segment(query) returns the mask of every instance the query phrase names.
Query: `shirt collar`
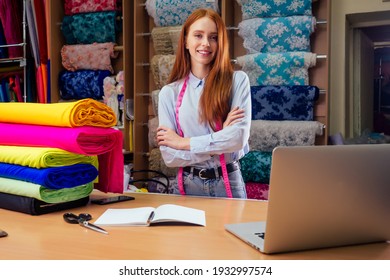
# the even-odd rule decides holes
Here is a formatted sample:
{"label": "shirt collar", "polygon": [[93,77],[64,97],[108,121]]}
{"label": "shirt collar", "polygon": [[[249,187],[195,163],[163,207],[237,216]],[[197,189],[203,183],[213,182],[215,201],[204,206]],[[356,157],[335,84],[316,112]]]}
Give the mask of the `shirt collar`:
{"label": "shirt collar", "polygon": [[189,77],[189,84],[195,89],[199,87],[203,87],[205,82],[205,78],[201,79],[198,78],[191,73],[193,72],[190,72]]}

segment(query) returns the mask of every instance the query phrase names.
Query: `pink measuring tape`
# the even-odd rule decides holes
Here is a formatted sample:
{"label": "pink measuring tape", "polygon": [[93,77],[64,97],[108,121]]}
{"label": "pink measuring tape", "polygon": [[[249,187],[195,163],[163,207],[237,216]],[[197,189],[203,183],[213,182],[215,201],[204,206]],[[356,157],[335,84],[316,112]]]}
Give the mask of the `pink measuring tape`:
{"label": "pink measuring tape", "polygon": [[[179,121],[179,109],[182,103],[183,98],[187,87],[188,80],[188,76],[185,80],[178,97],[176,104],[175,111],[176,121],[178,132],[181,137],[184,137],[184,134],[181,128]],[[226,190],[227,195],[229,198],[233,198],[232,193],[226,165],[224,154],[221,154],[220,157],[221,168]],[[185,193],[183,183],[183,167],[180,167],[178,171],[178,185],[180,193],[180,194],[185,195]],[[222,126],[221,121],[216,122],[216,127],[217,131],[221,130]]]}

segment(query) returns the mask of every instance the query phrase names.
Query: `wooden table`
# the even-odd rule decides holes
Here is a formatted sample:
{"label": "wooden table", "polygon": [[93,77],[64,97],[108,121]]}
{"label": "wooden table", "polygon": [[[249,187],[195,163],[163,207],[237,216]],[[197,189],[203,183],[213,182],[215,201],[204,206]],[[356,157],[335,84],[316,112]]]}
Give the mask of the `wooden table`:
{"label": "wooden table", "polygon": [[[136,200],[102,206],[90,204],[84,207],[70,210],[75,213],[87,212],[93,214],[92,222],[108,208],[127,208],[149,206],[157,207],[162,204],[171,203],[204,210],[206,214],[207,227],[193,226],[160,225],[151,227],[105,227],[109,232],[108,236],[64,221],[62,216],[65,211],[36,216],[0,209],[0,228],[8,232],[8,236],[0,239],[0,259],[17,260],[103,260],[107,259],[116,260],[128,260],[132,259],[143,260],[215,260],[298,259],[302,260],[310,259],[335,260],[348,259],[352,260],[363,259],[390,259],[390,244],[382,243],[298,252],[268,255],[259,252],[223,229],[225,223],[260,221],[266,219],[267,202],[252,200],[220,199],[183,196],[137,193],[131,194]],[[95,191],[90,198],[98,198],[107,195]]]}

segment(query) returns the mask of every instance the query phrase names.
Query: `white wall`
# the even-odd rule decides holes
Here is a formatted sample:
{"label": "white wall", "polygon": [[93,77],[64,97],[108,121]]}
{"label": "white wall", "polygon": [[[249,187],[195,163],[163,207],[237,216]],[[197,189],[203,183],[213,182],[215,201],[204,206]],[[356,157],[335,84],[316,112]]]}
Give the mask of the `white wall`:
{"label": "white wall", "polygon": [[346,105],[347,98],[346,91],[346,19],[346,15],[348,14],[385,11],[390,10],[390,2],[383,2],[383,0],[332,0],[331,5],[331,18],[330,41],[331,45],[330,50],[330,101],[329,135],[339,132],[346,136]]}

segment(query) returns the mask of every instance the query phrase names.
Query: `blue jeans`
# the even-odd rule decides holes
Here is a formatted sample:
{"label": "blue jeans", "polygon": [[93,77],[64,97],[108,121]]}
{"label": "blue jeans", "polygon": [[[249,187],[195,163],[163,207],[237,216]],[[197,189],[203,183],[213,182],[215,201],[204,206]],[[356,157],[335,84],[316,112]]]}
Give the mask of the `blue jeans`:
{"label": "blue jeans", "polygon": [[[183,176],[184,188],[186,195],[200,196],[219,197],[227,197],[227,195],[224,181],[222,176],[216,179],[202,179],[197,176],[195,176],[191,173],[183,172]],[[235,171],[228,173],[233,198],[247,198],[245,186],[240,168]],[[173,194],[180,194],[178,187],[177,180],[173,184]]]}

